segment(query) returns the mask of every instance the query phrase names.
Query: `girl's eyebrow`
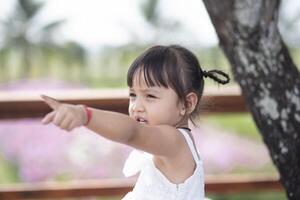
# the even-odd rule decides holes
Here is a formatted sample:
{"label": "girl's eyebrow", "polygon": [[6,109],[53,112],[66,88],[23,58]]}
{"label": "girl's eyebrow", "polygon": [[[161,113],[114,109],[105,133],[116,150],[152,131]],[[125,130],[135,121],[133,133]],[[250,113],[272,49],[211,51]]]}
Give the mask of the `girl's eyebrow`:
{"label": "girl's eyebrow", "polygon": [[141,92],[148,93],[146,92],[151,92],[158,93],[158,90],[157,90],[153,88],[149,88],[151,89],[148,88],[146,89],[141,89]]}
{"label": "girl's eyebrow", "polygon": [[[156,89],[152,88],[148,88],[144,89],[137,89],[144,93],[151,92],[158,93],[160,92]],[[129,91],[134,91],[134,89],[132,88],[130,88]]]}

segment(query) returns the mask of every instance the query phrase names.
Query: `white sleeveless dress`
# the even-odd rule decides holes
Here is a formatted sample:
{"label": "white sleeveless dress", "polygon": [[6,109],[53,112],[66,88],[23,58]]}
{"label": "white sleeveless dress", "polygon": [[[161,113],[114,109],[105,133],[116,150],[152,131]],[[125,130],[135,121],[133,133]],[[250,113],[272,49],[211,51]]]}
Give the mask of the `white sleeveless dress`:
{"label": "white sleeveless dress", "polygon": [[127,177],[134,175],[140,172],[139,176],[132,192],[130,192],[121,200],[204,200],[204,178],[203,165],[202,161],[198,156],[192,140],[188,133],[183,129],[178,129],[183,135],[192,153],[194,159],[196,163],[196,167],[194,173],[182,183],[178,184],[175,184],[169,181],[155,165],[152,159],[153,155],[145,152],[134,150],[131,152],[125,163],[123,170],[124,175]]}

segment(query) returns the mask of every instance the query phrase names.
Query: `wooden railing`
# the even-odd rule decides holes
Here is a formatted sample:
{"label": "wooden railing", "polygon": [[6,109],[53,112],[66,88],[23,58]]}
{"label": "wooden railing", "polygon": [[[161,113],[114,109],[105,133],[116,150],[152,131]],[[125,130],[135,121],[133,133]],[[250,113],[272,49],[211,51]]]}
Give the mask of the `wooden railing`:
{"label": "wooden railing", "polygon": [[[49,182],[25,184],[4,185],[0,187],[0,199],[10,200],[11,199],[36,199],[72,197],[107,196],[121,196],[132,190],[135,180],[133,179],[128,180],[122,179],[109,179],[111,180],[88,181],[80,180],[82,181],[64,183],[58,182]],[[252,192],[272,190],[273,191],[282,191],[282,187],[277,178],[273,176],[257,175],[254,177],[249,177],[240,175],[234,176],[233,175],[227,176],[217,175],[219,176],[206,176],[205,181],[206,179],[205,187],[206,193],[227,193]]]}
{"label": "wooden railing", "polygon": [[[123,113],[127,113],[128,101],[126,90],[71,90],[67,91],[56,91],[22,92],[0,92],[0,119],[11,119],[23,117],[41,117],[51,110],[41,101],[39,94],[49,95],[61,101],[76,104],[84,104],[89,106]],[[11,185],[0,185],[0,199],[31,199],[35,198],[40,199],[47,198],[51,198],[93,196],[122,196],[131,190],[136,180],[132,179],[118,179],[116,180],[82,181],[78,182],[72,182],[62,183],[58,182],[52,183],[17,184]],[[271,190],[283,190],[282,186],[278,180],[278,177],[262,175],[248,176],[219,176],[207,176],[205,180],[206,181],[205,190],[209,193],[232,193],[248,191]],[[202,101],[204,113],[248,112],[238,88],[234,87],[228,87],[217,91],[210,89],[205,91]]]}

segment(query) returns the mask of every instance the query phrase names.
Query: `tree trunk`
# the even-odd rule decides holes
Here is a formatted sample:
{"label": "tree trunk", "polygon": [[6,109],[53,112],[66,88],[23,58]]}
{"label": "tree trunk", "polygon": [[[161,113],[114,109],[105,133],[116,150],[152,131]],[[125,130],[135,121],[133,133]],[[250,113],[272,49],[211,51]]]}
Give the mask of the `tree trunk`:
{"label": "tree trunk", "polygon": [[234,77],[241,87],[243,96],[244,96],[250,111],[257,126],[260,131],[264,141],[268,148],[272,159],[280,174],[280,179],[286,190],[286,193],[289,199],[300,200],[300,79],[299,72],[294,64],[284,43],[279,33],[277,25],[279,0],[203,0],[207,10],[214,25],[220,41],[220,45],[231,63]]}

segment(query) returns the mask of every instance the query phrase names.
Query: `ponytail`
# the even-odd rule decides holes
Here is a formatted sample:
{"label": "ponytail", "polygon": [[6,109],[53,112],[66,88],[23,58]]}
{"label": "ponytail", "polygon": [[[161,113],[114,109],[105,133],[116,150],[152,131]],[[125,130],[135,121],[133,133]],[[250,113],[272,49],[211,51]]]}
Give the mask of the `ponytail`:
{"label": "ponytail", "polygon": [[[201,71],[203,77],[206,78],[208,77],[219,83],[224,84],[225,84],[229,83],[230,79],[228,74],[224,73],[223,71],[217,70],[211,70],[207,71],[203,70],[204,71]],[[223,80],[217,76],[219,75],[223,75],[221,76],[225,77],[225,80]]]}

